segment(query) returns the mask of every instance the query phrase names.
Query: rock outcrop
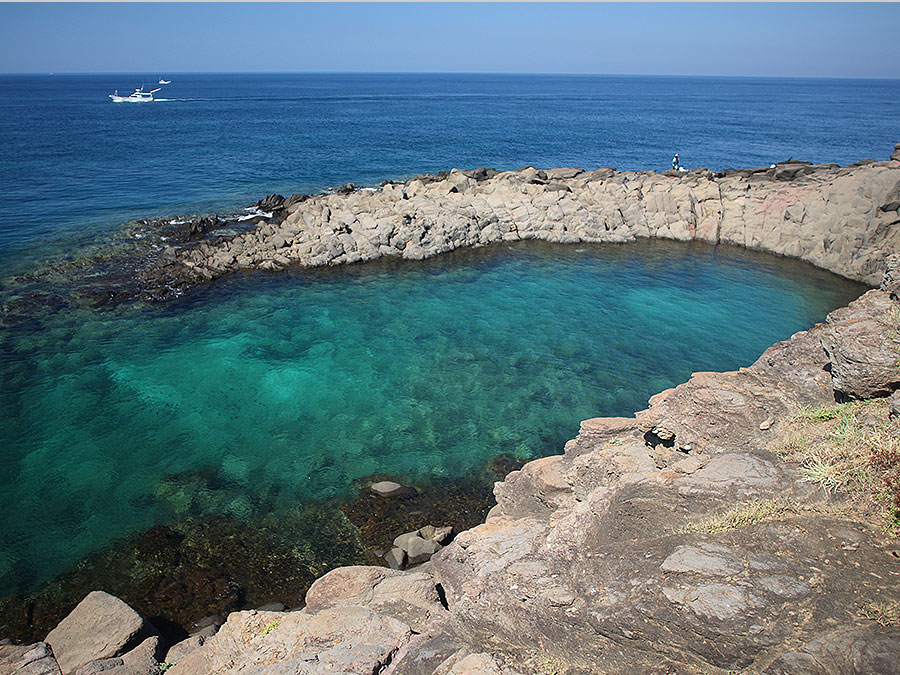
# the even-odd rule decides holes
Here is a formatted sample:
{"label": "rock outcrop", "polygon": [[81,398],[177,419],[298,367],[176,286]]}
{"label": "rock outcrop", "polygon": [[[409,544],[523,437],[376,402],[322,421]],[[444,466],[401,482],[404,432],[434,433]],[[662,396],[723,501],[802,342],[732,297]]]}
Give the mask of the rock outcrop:
{"label": "rock outcrop", "polygon": [[[892,161],[843,168],[788,162],[770,169],[681,175],[619,174],[611,169],[450,173],[362,193],[346,188],[339,194],[287,201],[276,195],[264,204],[286,212],[283,221],[238,238],[172,250],[170,258],[201,280],[237,269],[346,263],[387,255],[417,258],[464,246],[522,237],[562,241],[627,241],[638,236],[728,242],[798,257],[848,276],[880,285],[810,329],[772,346],[752,365],[730,373],[695,372],[688,382],[650,398],[649,407],[631,417],[587,419],[561,454],[530,462],[495,485],[496,504],[483,524],[460,533],[419,569],[407,572],[375,567],[336,568],[314,583],[300,612],[246,611],[232,613],[218,631],[168,650],[178,661],[168,672],[187,675],[222,673],[361,673],[386,675],[560,673],[900,673],[900,557],[895,542],[802,477],[801,467],[778,454],[801,407],[829,406],[842,399],[892,396],[884,419],[872,423],[900,431],[896,400],[900,389],[900,304],[896,289],[900,228],[897,212],[900,162]],[[26,647],[0,646],[0,665],[15,673],[155,673],[156,638],[142,633],[146,626],[104,593],[92,593],[45,641]],[[85,634],[87,608],[96,606],[99,614],[124,618],[95,622],[98,635]],[[438,535],[426,528],[397,537],[401,544]]]}
{"label": "rock outcrop", "polygon": [[190,285],[239,270],[276,270],[292,265],[308,267],[353,263],[387,256],[419,260],[462,247],[478,247],[496,242],[535,239],[557,242],[628,242],[640,237],[732,244],[806,260],[820,267],[874,285],[881,280],[886,255],[900,252],[900,162],[893,160],[840,167],[791,161],[762,169],[674,172],[618,172],[612,168],[539,170],[529,167],[518,171],[456,170],[436,176],[419,176],[402,184],[388,183],[377,189],[358,190],[350,187],[326,195],[294,196],[288,200],[274,194],[256,205],[274,209],[278,222],[263,222],[249,232],[213,240],[189,240],[163,250],[145,275],[147,284]]}

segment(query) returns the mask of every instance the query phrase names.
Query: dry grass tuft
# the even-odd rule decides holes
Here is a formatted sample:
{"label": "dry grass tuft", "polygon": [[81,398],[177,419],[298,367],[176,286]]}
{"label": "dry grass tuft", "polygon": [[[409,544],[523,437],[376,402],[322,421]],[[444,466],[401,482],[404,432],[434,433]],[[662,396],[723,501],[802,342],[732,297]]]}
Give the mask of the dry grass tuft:
{"label": "dry grass tuft", "polygon": [[900,423],[888,419],[888,399],[873,399],[820,408],[802,408],[793,423],[794,431],[777,449],[785,460],[799,462],[801,474],[806,480],[817,484],[828,493],[839,493],[846,496],[861,510],[874,513],[884,521],[888,529],[900,534]]}
{"label": "dry grass tuft", "polygon": [[700,521],[687,523],[678,531],[682,533],[716,533],[738,528],[764,521],[776,519],[790,510],[786,503],[773,500],[758,500],[737,506],[722,514],[707,518]]}
{"label": "dry grass tuft", "polygon": [[876,622],[883,626],[900,626],[900,603],[896,602],[869,602],[861,608],[859,612],[860,616]]}

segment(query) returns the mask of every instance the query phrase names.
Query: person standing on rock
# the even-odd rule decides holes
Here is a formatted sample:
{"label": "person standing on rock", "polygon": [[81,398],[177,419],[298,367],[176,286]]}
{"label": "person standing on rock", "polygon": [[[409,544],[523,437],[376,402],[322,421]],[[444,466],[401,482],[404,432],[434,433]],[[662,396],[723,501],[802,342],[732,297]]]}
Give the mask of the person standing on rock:
{"label": "person standing on rock", "polygon": [[677,170],[676,171],[680,169],[680,164],[678,152],[673,156],[672,165],[673,170]]}

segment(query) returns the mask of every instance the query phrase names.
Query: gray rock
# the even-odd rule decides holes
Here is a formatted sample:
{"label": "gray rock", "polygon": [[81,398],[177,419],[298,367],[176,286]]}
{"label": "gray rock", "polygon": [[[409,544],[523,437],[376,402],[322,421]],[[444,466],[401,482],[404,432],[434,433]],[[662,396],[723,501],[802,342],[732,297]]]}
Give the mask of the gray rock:
{"label": "gray rock", "polygon": [[408,557],[408,564],[413,565],[425,562],[431,558],[431,556],[442,548],[436,541],[430,540],[426,540],[417,536],[407,540],[407,546],[406,550]]}
{"label": "gray rock", "polygon": [[344,606],[358,606],[370,608],[408,624],[418,631],[423,630],[428,622],[437,617],[446,614],[433,578],[429,574],[391,570],[381,567],[356,566],[334,569],[316,581],[306,594],[306,612],[316,612],[330,608]]}
{"label": "gray rock", "polygon": [[194,623],[189,631],[191,635],[197,634],[199,631],[210,628],[216,629],[225,623],[225,618],[219,615],[208,615],[203,617]]}
{"label": "gray rock", "polygon": [[60,669],[48,644],[42,642],[29,645],[0,645],[0,674],[5,675],[61,675]]}
{"label": "gray rock", "polygon": [[740,559],[736,559],[736,552],[726,547],[713,544],[701,544],[697,546],[683,546],[667,557],[661,566],[662,570],[666,572],[687,573],[694,573],[712,576],[727,576],[736,574],[743,570],[743,564]]}
{"label": "gray rock", "polygon": [[900,389],[891,396],[890,402],[889,413],[889,417],[894,420],[900,420]]}
{"label": "gray rock", "polygon": [[432,675],[438,667],[461,649],[462,645],[450,635],[444,634],[433,636],[416,636],[398,657],[392,675]]}
{"label": "gray rock", "polygon": [[101,591],[93,591],[84,598],[79,605],[48,634],[45,641],[50,645],[64,675],[92,661],[121,655],[140,644],[146,637],[156,634],[156,630],[120,599]]}
{"label": "gray rock", "polygon": [[396,570],[403,569],[407,562],[407,552],[398,547],[394,547],[387,552],[384,557],[390,568]]}
{"label": "gray rock", "polygon": [[891,160],[896,161],[900,161],[900,143],[894,145],[894,150],[891,155]]}
{"label": "gray rock", "polygon": [[408,544],[410,539],[421,536],[419,534],[420,531],[415,531],[413,532],[408,532],[400,535],[395,538],[393,542],[394,547],[396,547],[408,552]]}
{"label": "gray rock", "polygon": [[430,537],[426,537],[435,541],[443,546],[449,541],[453,533],[453,526],[444,526],[442,527],[436,527]]}
{"label": "gray rock", "polygon": [[395,496],[401,494],[404,489],[402,485],[392,481],[381,481],[372,485],[370,488],[372,492],[380,496],[387,497]]}

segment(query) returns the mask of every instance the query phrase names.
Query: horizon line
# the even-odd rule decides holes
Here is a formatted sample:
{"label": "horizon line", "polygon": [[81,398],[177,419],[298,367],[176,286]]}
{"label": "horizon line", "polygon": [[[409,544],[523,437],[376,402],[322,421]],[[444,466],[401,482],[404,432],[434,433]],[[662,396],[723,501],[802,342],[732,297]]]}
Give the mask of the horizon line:
{"label": "horizon line", "polygon": [[618,73],[527,72],[503,71],[358,71],[354,70],[340,71],[300,71],[280,70],[240,71],[222,70],[224,71],[44,71],[22,72],[0,72],[0,77],[95,75],[157,75],[161,72],[177,75],[465,75],[498,76],[563,77],[636,77],[659,78],[711,78],[788,80],[795,79],[838,80],[867,80],[898,81],[900,77],[885,77],[861,75],[846,76],[824,75],[768,75],[702,74]]}

